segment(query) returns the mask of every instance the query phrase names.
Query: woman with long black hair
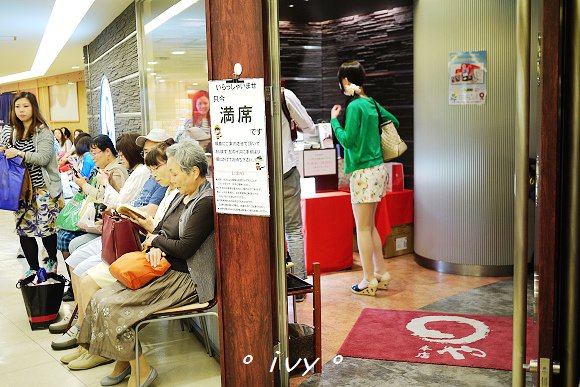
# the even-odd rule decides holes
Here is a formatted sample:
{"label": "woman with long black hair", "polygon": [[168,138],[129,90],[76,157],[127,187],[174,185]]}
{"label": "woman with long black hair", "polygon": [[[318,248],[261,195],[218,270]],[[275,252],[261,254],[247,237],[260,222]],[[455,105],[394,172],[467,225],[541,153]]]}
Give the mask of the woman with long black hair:
{"label": "woman with long black hair", "polygon": [[57,156],[55,146],[55,138],[46,121],[41,114],[36,97],[32,93],[22,92],[13,97],[10,120],[11,126],[5,126],[1,138],[4,154],[7,159],[20,156],[27,167],[31,178],[32,186],[32,199],[30,204],[21,202],[20,207],[15,214],[16,222],[16,231],[19,236],[22,249],[30,267],[25,273],[25,277],[34,274],[40,267],[38,259],[38,247],[35,237],[41,237],[48,254],[46,261],[46,271],[56,272],[57,262],[57,230],[55,226],[55,221],[63,205],[61,180],[58,171]]}

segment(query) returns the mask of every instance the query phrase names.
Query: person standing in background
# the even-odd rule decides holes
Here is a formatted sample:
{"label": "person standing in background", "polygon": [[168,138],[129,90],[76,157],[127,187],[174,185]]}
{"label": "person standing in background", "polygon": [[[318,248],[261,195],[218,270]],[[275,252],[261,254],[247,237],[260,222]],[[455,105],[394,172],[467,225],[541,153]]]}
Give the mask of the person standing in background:
{"label": "person standing in background", "polygon": [[[364,92],[363,85],[365,78],[365,71],[362,65],[356,61],[342,63],[338,72],[338,79],[341,91],[350,98],[346,105],[344,129],[338,119],[342,109],[340,105],[335,105],[331,111],[331,125],[336,137],[345,150],[345,174],[353,173],[350,179],[351,200],[356,226],[358,246],[364,277],[361,282],[351,287],[354,294],[374,296],[377,289],[387,289],[390,281],[390,276],[385,268],[382,247],[382,242],[374,222],[377,206],[386,192],[387,171],[383,160],[380,142],[379,123],[390,119],[398,129],[400,123],[393,115],[379,105]],[[377,115],[380,110],[381,118]]]}
{"label": "person standing in background", "polygon": [[[298,161],[294,146],[297,135],[295,130],[315,134],[314,122],[298,98],[291,90],[283,88],[281,101],[283,113],[282,120],[283,176],[284,206],[284,218],[285,234],[289,253],[295,268],[295,275],[303,280],[307,277],[304,253],[304,242],[302,226],[301,205],[301,194],[300,175],[297,168]],[[296,301],[302,301],[304,297],[297,296]]]}
{"label": "person standing in background", "polygon": [[55,225],[56,218],[64,204],[55,148],[55,138],[46,121],[41,114],[36,97],[31,92],[21,92],[13,97],[11,112],[11,126],[5,126],[1,134],[2,148],[7,160],[20,155],[27,167],[32,183],[32,199],[30,204],[20,201],[20,207],[15,214],[16,224],[16,231],[19,236],[21,247],[28,262],[29,268],[24,274],[24,278],[34,274],[40,267],[38,257],[38,247],[35,237],[40,237],[48,255],[46,266],[47,271],[56,273],[57,263],[57,231]]}
{"label": "person standing in background", "polygon": [[205,132],[209,135],[211,126],[210,119],[209,111],[210,107],[209,96],[208,92],[204,90],[201,90],[194,94],[193,99],[193,104],[194,108],[193,115],[193,126],[201,128]]}

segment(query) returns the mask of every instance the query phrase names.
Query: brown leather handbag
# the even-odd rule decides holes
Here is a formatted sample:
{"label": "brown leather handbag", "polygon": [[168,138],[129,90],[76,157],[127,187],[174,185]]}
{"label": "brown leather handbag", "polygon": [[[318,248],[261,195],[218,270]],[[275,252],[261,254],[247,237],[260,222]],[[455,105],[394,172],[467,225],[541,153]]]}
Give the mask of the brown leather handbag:
{"label": "brown leather handbag", "polygon": [[110,265],[121,256],[127,253],[141,250],[141,244],[139,238],[138,226],[128,219],[116,214],[111,214],[103,213],[102,246],[102,260]]}

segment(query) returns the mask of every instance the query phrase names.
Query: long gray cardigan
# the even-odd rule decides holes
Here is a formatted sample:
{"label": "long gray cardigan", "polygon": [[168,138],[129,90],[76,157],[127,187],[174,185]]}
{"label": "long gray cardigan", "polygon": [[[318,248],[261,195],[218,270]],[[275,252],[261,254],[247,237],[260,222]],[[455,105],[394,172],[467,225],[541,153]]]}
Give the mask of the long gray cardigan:
{"label": "long gray cardigan", "polygon": [[[215,240],[215,232],[212,231],[193,256],[187,259],[188,270],[194,284],[196,284],[196,288],[199,300],[199,303],[209,302],[214,296],[216,277]],[[187,223],[195,207],[200,200],[209,196],[213,197],[213,190],[210,183],[207,181],[200,186],[196,195],[188,206],[182,213],[179,220],[179,233],[180,237],[184,234]],[[166,212],[167,215],[172,212],[180,204],[183,199],[183,195],[178,195]]]}
{"label": "long gray cardigan", "polygon": [[[56,198],[62,193],[62,186],[60,176],[58,170],[58,164],[55,146],[55,137],[51,130],[46,126],[42,125],[33,133],[32,138],[35,149],[34,153],[29,151],[25,152],[25,162],[31,164],[40,166],[44,182],[48,189],[51,197]],[[5,126],[4,130],[12,130],[10,126]],[[13,143],[16,137],[13,136]]]}

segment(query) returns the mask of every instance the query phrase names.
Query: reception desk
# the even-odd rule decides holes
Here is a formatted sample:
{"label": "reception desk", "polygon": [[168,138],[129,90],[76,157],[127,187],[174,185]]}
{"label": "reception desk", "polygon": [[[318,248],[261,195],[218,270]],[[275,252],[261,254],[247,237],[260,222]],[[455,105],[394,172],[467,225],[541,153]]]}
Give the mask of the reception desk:
{"label": "reception desk", "polygon": [[[308,273],[312,275],[312,262],[320,262],[320,267],[322,272],[342,270],[352,267],[353,261],[353,252],[352,237],[355,224],[351,205],[349,192],[337,191],[312,194],[302,198],[302,211],[305,251],[306,268]],[[391,226],[395,226],[413,223],[414,212],[413,199],[413,190],[405,190],[400,192],[388,192],[378,205],[375,219],[375,223],[383,243],[391,231]]]}

